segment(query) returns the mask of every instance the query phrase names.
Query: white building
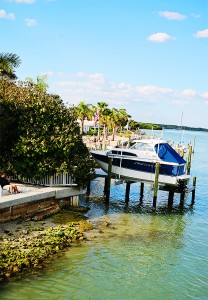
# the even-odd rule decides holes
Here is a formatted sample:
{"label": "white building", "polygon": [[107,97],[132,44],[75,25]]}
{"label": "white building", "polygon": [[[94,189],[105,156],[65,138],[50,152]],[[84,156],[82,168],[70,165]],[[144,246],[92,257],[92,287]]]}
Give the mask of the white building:
{"label": "white building", "polygon": [[[95,121],[84,120],[83,132],[86,134],[88,133],[90,129],[93,129],[98,128],[98,122],[95,127],[94,122]],[[79,120],[76,121],[80,124],[79,125],[81,124],[81,121]]]}

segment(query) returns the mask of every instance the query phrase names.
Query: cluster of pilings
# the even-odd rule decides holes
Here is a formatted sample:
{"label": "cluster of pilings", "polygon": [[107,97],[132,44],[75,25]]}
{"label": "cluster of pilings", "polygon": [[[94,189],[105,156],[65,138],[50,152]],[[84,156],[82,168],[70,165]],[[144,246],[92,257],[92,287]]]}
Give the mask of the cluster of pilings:
{"label": "cluster of pilings", "polygon": [[[175,193],[180,194],[180,206],[183,206],[184,202],[185,196],[188,193],[192,193],[191,204],[192,205],[194,204],[195,200],[196,178],[197,177],[193,177],[193,183],[192,187],[188,188],[187,187],[186,185],[182,184],[178,186],[167,185],[163,186],[159,186],[158,183],[158,179],[154,182],[153,201],[153,206],[155,209],[157,204],[158,190],[166,191],[168,194],[168,206],[171,207],[173,206],[174,196]],[[105,175],[97,175],[97,177],[104,177],[105,179],[104,188],[104,192],[105,200],[106,204],[109,204],[110,198],[111,176]],[[129,202],[130,196],[130,192],[131,184],[136,182],[134,181],[129,181],[125,180],[124,183],[126,184],[125,195],[125,203],[128,204]],[[144,187],[145,183],[144,182],[140,182],[140,189],[139,198],[141,203],[143,201],[144,193]],[[86,195],[89,196],[90,194],[90,184],[92,183],[88,182],[87,190]]]}
{"label": "cluster of pilings", "polygon": [[[187,188],[186,182],[182,182],[178,185],[177,186],[169,185],[160,185],[159,182],[159,176],[160,162],[156,163],[155,174],[154,184],[153,195],[153,206],[155,209],[157,204],[158,190],[162,190],[168,192],[168,205],[170,208],[173,204],[174,196],[175,192],[180,194],[180,205],[183,206],[185,195],[186,194],[191,192],[192,196],[191,205],[193,205],[195,201],[195,199],[196,177],[193,177],[193,183],[192,187]],[[105,181],[104,186],[104,191],[105,201],[108,205],[110,198],[110,193],[112,174],[112,160],[113,159],[109,158],[108,173],[101,174],[97,173],[96,177],[104,177]],[[142,202],[144,194],[144,186],[145,182],[125,180],[124,183],[126,183],[125,198],[125,203],[127,204],[129,203],[130,193],[131,184],[136,182],[140,182],[140,201]],[[90,187],[91,183],[89,181],[87,188],[86,196],[90,196]]]}

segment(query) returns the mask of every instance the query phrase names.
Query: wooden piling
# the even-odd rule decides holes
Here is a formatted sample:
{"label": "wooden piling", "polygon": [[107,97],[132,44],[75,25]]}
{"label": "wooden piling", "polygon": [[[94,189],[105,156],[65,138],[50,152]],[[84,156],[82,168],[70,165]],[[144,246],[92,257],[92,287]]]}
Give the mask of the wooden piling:
{"label": "wooden piling", "polygon": [[192,147],[190,144],[188,154],[187,169],[187,174],[190,175],[191,165],[191,161],[192,151]]}
{"label": "wooden piling", "polygon": [[186,191],[181,191],[180,196],[180,206],[183,207],[184,206],[185,192]]}
{"label": "wooden piling", "polygon": [[104,191],[103,189],[104,195],[106,195],[107,188],[108,182],[108,178],[106,175],[104,182]]}
{"label": "wooden piling", "polygon": [[141,182],[140,189],[140,201],[142,201],[144,194],[144,184],[145,183]]}
{"label": "wooden piling", "polygon": [[130,190],[130,183],[131,185],[130,181],[127,181],[126,186],[125,200],[126,204],[127,203],[129,202]]}
{"label": "wooden piling", "polygon": [[157,195],[158,189],[159,172],[160,167],[160,163],[158,161],[155,166],[155,174],[154,189],[153,203],[153,207],[156,208]]}
{"label": "wooden piling", "polygon": [[194,176],[193,179],[193,185],[192,196],[192,200],[191,204],[193,205],[195,201],[195,195],[196,181],[196,176]]}
{"label": "wooden piling", "polygon": [[111,178],[112,174],[111,175],[112,171],[112,158],[109,158],[108,171],[108,175],[106,181],[106,187],[105,191],[106,197],[105,196],[106,203],[109,203],[110,193]]}
{"label": "wooden piling", "polygon": [[174,195],[174,193],[173,189],[170,189],[169,191],[168,202],[168,206],[171,207],[172,207],[173,203]]}

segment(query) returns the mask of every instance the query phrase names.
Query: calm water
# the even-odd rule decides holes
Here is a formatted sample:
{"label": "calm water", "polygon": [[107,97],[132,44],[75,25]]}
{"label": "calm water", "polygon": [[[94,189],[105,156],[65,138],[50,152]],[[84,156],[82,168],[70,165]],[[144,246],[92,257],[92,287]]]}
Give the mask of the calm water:
{"label": "calm water", "polygon": [[[187,195],[183,210],[179,204],[179,198],[176,194],[172,211],[168,210],[167,203],[167,193],[159,191],[156,213],[152,209],[152,202],[153,192],[151,186],[145,185],[145,191],[143,203],[139,203],[139,184],[133,184],[131,188],[130,201],[128,207],[124,203],[125,185],[112,185],[110,205],[106,207],[101,199],[103,187],[102,180],[98,180],[93,183],[94,190],[91,199],[86,203],[84,198],[81,203],[91,207],[88,216],[92,221],[96,218],[109,221],[115,228],[111,228],[92,241],[70,249],[60,258],[55,261],[50,268],[32,276],[3,285],[0,289],[0,300],[49,299],[53,300],[72,299],[76,300],[89,299],[178,299],[208,299],[208,164],[207,160],[208,146],[208,134],[200,132],[184,132],[184,143],[193,142],[195,136],[195,152],[193,156],[191,174],[197,177],[196,199],[194,206],[191,206],[191,194]],[[181,135],[175,131],[165,131],[162,137],[179,140]],[[94,196],[100,195],[99,200]]]}

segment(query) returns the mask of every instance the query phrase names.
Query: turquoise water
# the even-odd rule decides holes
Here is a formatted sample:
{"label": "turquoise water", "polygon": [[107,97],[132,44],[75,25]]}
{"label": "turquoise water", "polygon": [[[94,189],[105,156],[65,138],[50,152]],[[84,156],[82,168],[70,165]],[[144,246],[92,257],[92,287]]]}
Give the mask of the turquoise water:
{"label": "turquoise water", "polygon": [[[92,241],[71,248],[60,257],[54,261],[50,268],[33,275],[2,285],[0,289],[0,300],[49,299],[55,300],[68,299],[72,300],[93,299],[200,299],[208,299],[208,165],[207,161],[208,145],[208,134],[200,132],[185,132],[183,138],[186,143],[195,141],[195,151],[193,156],[191,172],[192,176],[197,176],[197,183],[195,204],[191,207],[191,193],[186,196],[184,207],[180,208],[180,200],[177,194],[174,198],[174,204],[172,210],[168,209],[166,192],[159,191],[156,212],[152,208],[153,191],[151,185],[145,185],[143,204],[139,199],[139,183],[133,184],[131,188],[129,206],[125,205],[124,197],[125,193],[125,186],[112,184],[110,204],[107,208],[102,200],[103,180],[96,180],[93,184],[92,198],[88,201],[83,198],[81,204],[91,206],[88,215],[92,222],[106,220],[111,223],[110,227]],[[163,137],[178,140],[179,131],[164,131]],[[99,194],[99,198],[94,196]]]}

